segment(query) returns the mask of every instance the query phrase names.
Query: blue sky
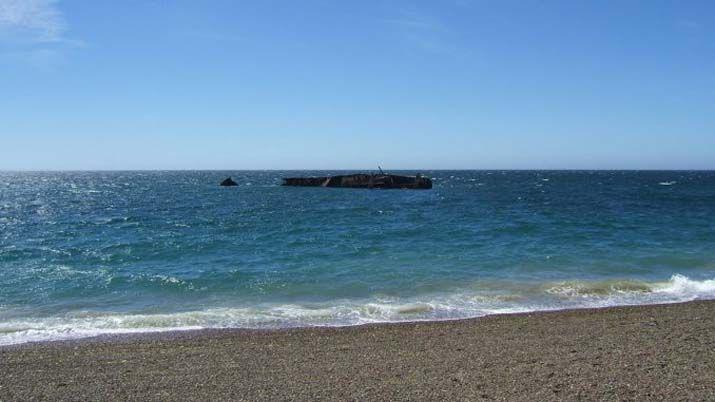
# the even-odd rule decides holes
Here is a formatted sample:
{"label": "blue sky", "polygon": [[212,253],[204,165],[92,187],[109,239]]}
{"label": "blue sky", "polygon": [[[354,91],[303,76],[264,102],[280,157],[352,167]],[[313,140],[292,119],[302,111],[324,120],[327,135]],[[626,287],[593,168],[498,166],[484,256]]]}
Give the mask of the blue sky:
{"label": "blue sky", "polygon": [[372,169],[378,164],[388,168],[498,168],[715,169],[715,1],[353,1],[208,1],[0,0],[0,169],[265,169],[318,168]]}

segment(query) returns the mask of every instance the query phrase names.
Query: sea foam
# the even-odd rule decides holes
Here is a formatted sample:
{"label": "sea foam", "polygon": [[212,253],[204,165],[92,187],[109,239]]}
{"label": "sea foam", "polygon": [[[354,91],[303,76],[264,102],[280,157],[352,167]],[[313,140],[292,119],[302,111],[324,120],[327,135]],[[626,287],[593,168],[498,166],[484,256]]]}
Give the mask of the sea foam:
{"label": "sea foam", "polygon": [[[84,338],[105,334],[121,334],[213,328],[243,328],[264,329],[309,326],[345,326],[372,323],[436,320],[478,317],[487,315],[564,309],[679,302],[715,298],[715,279],[696,280],[677,274],[664,282],[643,282],[630,280],[614,281],[568,281],[533,287],[523,287],[523,293],[495,294],[483,291],[467,290],[428,294],[409,298],[387,297],[383,296],[360,300],[343,299],[331,302],[307,304],[269,304],[241,307],[210,308],[203,310],[156,314],[107,313],[88,311],[69,312],[61,316],[16,319],[0,322],[0,346],[30,342]],[[3,313],[7,313],[8,307],[4,307]]]}

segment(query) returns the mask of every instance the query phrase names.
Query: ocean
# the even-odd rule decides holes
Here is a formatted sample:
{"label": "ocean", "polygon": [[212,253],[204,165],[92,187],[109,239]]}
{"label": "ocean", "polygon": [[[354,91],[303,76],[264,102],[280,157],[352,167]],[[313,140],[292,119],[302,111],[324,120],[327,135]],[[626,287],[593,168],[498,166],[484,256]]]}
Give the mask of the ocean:
{"label": "ocean", "polygon": [[[281,176],[338,174],[342,172],[249,171],[150,171],[142,172],[0,172],[0,345],[91,336],[101,334],[208,328],[266,328],[355,325],[367,323],[466,318],[502,313],[674,302],[715,298],[715,172],[695,171],[421,171],[434,179],[433,190],[383,190],[281,187]],[[230,175],[240,184],[236,187],[218,187],[219,182]]]}

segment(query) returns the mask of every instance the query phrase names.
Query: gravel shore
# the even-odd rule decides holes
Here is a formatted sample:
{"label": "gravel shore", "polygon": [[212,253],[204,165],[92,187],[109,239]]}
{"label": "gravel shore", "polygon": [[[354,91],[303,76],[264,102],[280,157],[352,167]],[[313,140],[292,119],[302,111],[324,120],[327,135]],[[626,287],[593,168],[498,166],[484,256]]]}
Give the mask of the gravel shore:
{"label": "gravel shore", "polygon": [[275,330],[210,330],[91,338],[86,340],[32,344],[0,348],[0,401],[31,400],[328,400],[625,400],[715,400],[715,300],[666,305],[625,307],[493,316],[469,320],[368,325],[354,327]]}

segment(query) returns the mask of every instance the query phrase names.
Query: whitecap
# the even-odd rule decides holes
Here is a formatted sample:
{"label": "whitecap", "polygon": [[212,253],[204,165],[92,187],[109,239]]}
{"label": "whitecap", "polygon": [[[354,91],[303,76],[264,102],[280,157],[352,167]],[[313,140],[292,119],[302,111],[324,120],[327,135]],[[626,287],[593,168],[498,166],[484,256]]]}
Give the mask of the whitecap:
{"label": "whitecap", "polygon": [[683,275],[677,274],[672,276],[668,282],[654,285],[654,292],[674,295],[686,297],[715,297],[715,279],[703,280],[701,281],[693,280]]}
{"label": "whitecap", "polygon": [[[462,288],[441,292],[404,297],[377,295],[363,299],[341,299],[317,303],[288,303],[256,304],[206,308],[197,310],[159,313],[88,311],[73,311],[50,317],[16,318],[0,321],[0,345],[30,342],[81,338],[103,334],[116,334],[209,328],[278,328],[304,326],[341,326],[371,323],[437,320],[477,317],[492,314],[558,310],[568,308],[583,308],[643,304],[668,303],[715,298],[715,279],[693,279],[676,273],[666,282],[651,282],[628,280],[594,281],[573,280],[544,284],[524,284],[508,287],[477,283]],[[134,278],[175,286],[184,286],[186,282],[171,276],[155,275]],[[4,317],[26,317],[15,314],[7,307],[2,310]]]}

